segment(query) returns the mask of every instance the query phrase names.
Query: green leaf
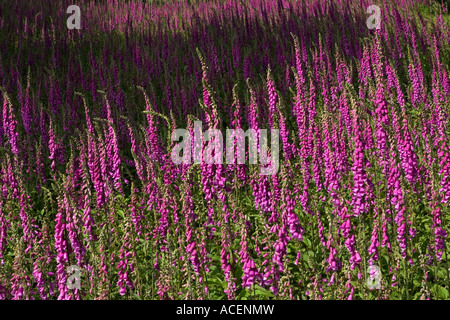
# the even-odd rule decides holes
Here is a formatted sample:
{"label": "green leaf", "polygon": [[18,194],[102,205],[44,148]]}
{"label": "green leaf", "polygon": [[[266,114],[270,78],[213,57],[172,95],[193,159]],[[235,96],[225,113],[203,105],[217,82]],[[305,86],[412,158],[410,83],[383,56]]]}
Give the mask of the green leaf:
{"label": "green leaf", "polygon": [[238,301],[239,299],[246,300],[249,294],[249,291],[245,288],[241,290],[240,290],[237,296]]}
{"label": "green leaf", "polygon": [[389,294],[389,299],[392,300],[401,300],[401,297],[398,292],[394,291],[396,292],[393,292],[390,296]]}
{"label": "green leaf", "polygon": [[421,292],[417,292],[413,297],[412,301],[413,300],[419,300],[422,294]]}
{"label": "green leaf", "polygon": [[309,258],[308,252],[304,252],[306,253],[302,253],[302,255],[301,255],[303,260],[306,262],[310,259]]}
{"label": "green leaf", "polygon": [[308,250],[308,255],[313,259],[315,256],[315,252],[311,251],[313,250]]}
{"label": "green leaf", "polygon": [[447,289],[441,286],[437,285],[435,285],[435,290],[436,294],[439,299],[448,299],[449,297],[449,293]]}
{"label": "green leaf", "polygon": [[311,243],[310,239],[305,236],[303,236],[303,241],[309,249],[310,248],[311,248],[312,243]]}
{"label": "green leaf", "polygon": [[447,273],[446,272],[445,268],[439,268],[437,273],[438,277],[442,279],[446,278]]}
{"label": "green leaf", "polygon": [[258,285],[256,285],[255,290],[255,294],[260,295],[266,297],[274,297],[274,295],[269,291],[263,288]]}

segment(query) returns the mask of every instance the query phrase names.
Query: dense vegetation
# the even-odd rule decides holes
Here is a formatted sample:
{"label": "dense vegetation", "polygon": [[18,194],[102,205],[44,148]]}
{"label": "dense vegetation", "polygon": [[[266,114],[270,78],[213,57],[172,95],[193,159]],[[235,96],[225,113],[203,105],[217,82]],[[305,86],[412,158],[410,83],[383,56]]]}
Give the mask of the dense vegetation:
{"label": "dense vegetation", "polygon": [[[66,29],[68,1],[37,0],[21,1],[0,0],[0,299],[447,299],[450,288],[448,248],[450,183],[449,103],[450,21],[446,6],[434,1],[393,0],[381,2],[333,0],[275,0],[145,1],[77,1],[81,9],[81,30]],[[280,168],[276,175],[261,176],[258,164],[174,164],[169,156],[174,143],[167,138],[176,127],[192,130],[195,119],[203,122],[203,128],[280,129]],[[381,29],[369,29],[366,24],[369,5],[381,6]],[[69,265],[81,268],[81,289],[72,289],[66,284],[73,278]],[[380,286],[368,287],[368,266],[379,266]]]}

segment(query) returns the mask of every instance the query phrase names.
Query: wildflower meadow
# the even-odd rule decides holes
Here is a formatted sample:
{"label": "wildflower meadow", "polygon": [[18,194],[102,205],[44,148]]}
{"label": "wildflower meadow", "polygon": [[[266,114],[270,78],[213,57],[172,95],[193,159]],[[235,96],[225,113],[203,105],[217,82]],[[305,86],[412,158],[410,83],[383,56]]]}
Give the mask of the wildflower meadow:
{"label": "wildflower meadow", "polygon": [[352,1],[342,0],[174,0],[166,1],[116,0],[0,0],[0,300],[138,300],[399,300],[450,299],[449,239],[450,189],[450,9],[447,1],[421,0]]}

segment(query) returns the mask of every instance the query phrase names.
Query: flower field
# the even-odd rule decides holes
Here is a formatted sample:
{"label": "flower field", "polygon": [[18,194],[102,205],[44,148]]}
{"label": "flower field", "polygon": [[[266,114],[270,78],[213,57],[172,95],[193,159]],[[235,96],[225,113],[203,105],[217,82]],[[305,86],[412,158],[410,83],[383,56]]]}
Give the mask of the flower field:
{"label": "flower field", "polygon": [[[140,299],[189,300],[200,299],[349,300],[402,299],[450,299],[449,239],[450,189],[450,20],[448,4],[430,0],[349,1],[343,0],[238,0],[104,1],[0,0],[0,300]],[[271,175],[261,175],[261,163],[237,163],[173,163],[174,130],[184,128],[194,136],[194,123],[201,122],[204,129],[280,130],[279,169]],[[81,11],[81,29],[68,29],[69,5],[78,5]],[[370,28],[368,6],[380,6],[380,28]]]}

